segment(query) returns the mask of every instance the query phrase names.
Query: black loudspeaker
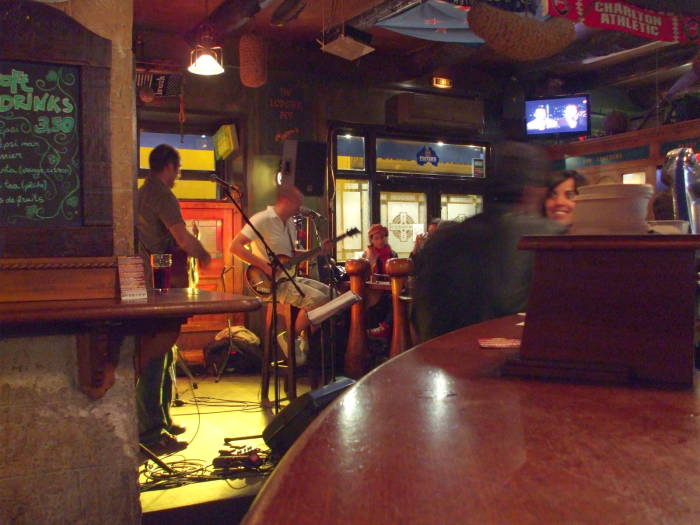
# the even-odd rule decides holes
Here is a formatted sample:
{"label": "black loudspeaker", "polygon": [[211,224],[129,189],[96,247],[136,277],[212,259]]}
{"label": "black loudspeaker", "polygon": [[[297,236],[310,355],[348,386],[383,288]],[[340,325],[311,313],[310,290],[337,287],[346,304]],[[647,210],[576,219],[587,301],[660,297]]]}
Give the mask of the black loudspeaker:
{"label": "black loudspeaker", "polygon": [[282,410],[264,430],[262,436],[265,442],[275,454],[282,455],[294,442],[319,413],[324,408],[333,400],[346,389],[354,384],[354,380],[347,378],[339,378],[334,382],[325,386],[309,392],[299,397]]}
{"label": "black loudspeaker", "polygon": [[288,180],[301,190],[304,195],[315,196],[322,196],[324,192],[325,171],[326,163],[326,143],[291,140],[286,140],[283,144],[282,165]]}

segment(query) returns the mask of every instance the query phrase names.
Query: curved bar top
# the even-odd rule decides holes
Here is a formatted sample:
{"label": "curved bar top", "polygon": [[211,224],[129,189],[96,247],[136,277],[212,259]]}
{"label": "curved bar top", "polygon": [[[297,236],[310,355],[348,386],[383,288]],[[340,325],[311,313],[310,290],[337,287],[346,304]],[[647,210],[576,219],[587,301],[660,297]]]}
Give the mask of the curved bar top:
{"label": "curved bar top", "polygon": [[316,524],[579,523],[696,523],[700,521],[700,401],[695,391],[670,391],[528,380],[497,377],[498,367],[513,350],[481,349],[476,340],[481,337],[520,337],[522,328],[515,325],[524,318],[513,316],[467,327],[419,345],[389,361],[360,380],[319,415],[293,445],[267,481],[244,520],[244,525]]}
{"label": "curved bar top", "polygon": [[259,299],[235,294],[194,289],[171,289],[165,294],[149,294],[148,299],[141,301],[122,301],[118,299],[99,299],[16,302],[0,303],[0,326],[5,325],[44,322],[48,323],[157,318],[189,317],[193,315],[251,311],[259,309],[261,304]]}

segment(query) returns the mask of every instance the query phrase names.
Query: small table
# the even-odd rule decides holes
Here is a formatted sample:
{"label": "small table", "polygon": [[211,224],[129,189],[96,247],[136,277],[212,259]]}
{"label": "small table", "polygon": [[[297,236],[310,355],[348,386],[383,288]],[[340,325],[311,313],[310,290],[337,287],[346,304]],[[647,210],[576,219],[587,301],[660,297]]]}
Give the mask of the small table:
{"label": "small table", "polygon": [[383,294],[387,293],[391,293],[391,285],[389,281],[374,281],[370,280],[365,282],[365,294],[364,299],[366,303],[364,308],[370,308],[376,305],[380,300]]}
{"label": "small table", "polygon": [[192,315],[251,311],[259,309],[262,303],[256,298],[227,293],[193,289],[172,289],[166,294],[150,294],[146,300],[124,302],[117,298],[99,299],[10,302],[0,303],[0,336],[25,336],[30,332],[34,335],[41,333],[77,333],[79,380],[81,390],[94,399],[101,397],[114,384],[114,371],[118,362],[120,342],[125,335],[141,335],[170,330]]}

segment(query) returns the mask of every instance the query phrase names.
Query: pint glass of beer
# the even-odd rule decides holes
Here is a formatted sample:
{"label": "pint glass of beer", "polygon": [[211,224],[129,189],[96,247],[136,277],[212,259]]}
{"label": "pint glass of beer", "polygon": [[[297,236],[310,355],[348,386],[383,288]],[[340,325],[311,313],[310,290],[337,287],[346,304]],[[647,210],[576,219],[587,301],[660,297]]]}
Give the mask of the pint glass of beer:
{"label": "pint glass of beer", "polygon": [[166,293],[170,287],[171,278],[172,258],[172,254],[151,254],[150,259],[153,275],[153,288],[156,293]]}

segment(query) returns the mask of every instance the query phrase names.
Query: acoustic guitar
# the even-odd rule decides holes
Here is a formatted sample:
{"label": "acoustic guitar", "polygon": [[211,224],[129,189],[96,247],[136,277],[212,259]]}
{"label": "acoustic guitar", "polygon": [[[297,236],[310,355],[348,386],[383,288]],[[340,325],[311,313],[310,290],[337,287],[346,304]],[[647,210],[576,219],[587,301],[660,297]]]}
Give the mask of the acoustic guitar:
{"label": "acoustic guitar", "polygon": [[[251,265],[246,269],[245,276],[248,286],[257,294],[261,296],[266,296],[271,294],[272,286],[272,281],[266,273],[257,267]],[[323,250],[322,245],[306,252],[301,252],[292,257],[281,255],[278,256],[283,267],[288,270],[290,275],[293,277],[297,275],[297,266],[301,263],[315,256]],[[335,243],[345,238],[360,234],[359,228],[351,228],[341,235],[331,239],[329,241]],[[287,279],[285,273],[281,269],[277,271],[275,279],[278,284]]]}

